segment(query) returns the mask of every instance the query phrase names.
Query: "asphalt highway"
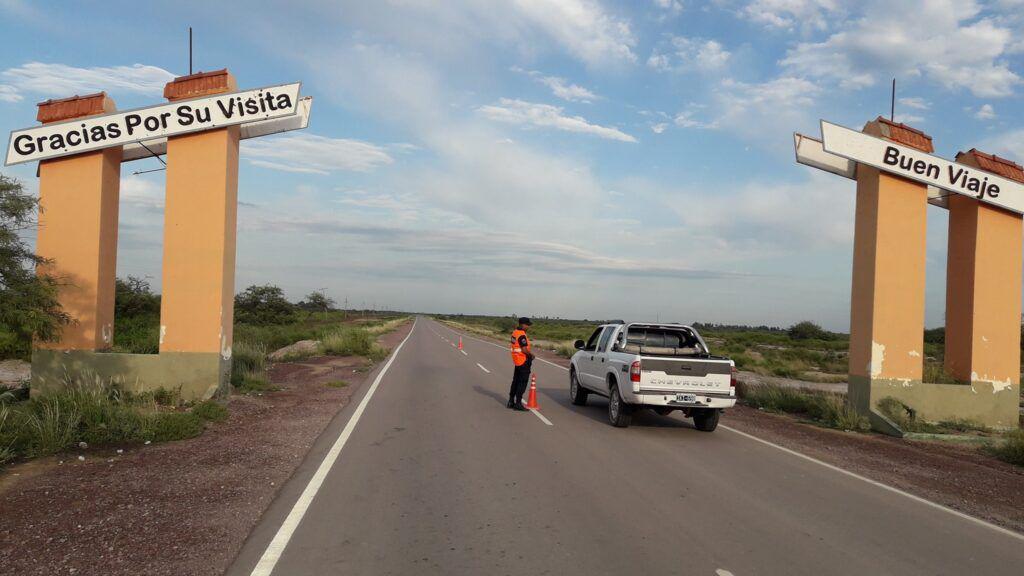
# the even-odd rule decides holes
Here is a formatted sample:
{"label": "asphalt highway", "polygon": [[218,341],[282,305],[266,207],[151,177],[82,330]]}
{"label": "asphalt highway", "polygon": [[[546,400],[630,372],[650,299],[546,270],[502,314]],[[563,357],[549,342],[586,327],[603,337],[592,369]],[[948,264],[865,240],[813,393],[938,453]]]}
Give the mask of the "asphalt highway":
{"label": "asphalt highway", "polygon": [[605,399],[592,397],[586,407],[572,406],[568,399],[568,375],[563,367],[536,361],[540,411],[519,413],[504,408],[512,370],[507,349],[464,334],[462,352],[455,345],[459,336],[447,327],[421,316],[402,345],[336,417],[253,531],[228,574],[242,576],[352,574],[364,575],[635,574],[737,575],[1021,574],[1024,566],[1024,538],[723,427],[712,433],[698,432],[685,417],[637,413],[630,428],[618,430],[607,423]]}

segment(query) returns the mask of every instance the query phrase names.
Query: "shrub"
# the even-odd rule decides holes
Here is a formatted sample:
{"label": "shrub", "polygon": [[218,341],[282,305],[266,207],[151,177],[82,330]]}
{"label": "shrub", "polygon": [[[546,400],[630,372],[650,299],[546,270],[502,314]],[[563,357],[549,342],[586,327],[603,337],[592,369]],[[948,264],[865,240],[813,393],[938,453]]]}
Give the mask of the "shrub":
{"label": "shrub", "polygon": [[258,286],[254,285],[248,287],[234,298],[234,315],[236,322],[258,325],[279,324],[286,324],[295,320],[296,307],[285,298],[283,291],[280,287],[269,285]]}
{"label": "shrub", "polygon": [[787,331],[790,338],[794,340],[807,340],[811,339],[820,340],[827,340],[831,338],[832,334],[813,322],[809,321],[802,321],[790,327]]}
{"label": "shrub", "polygon": [[1016,430],[1006,434],[1003,441],[989,446],[986,449],[990,454],[1006,462],[1020,466],[1024,466],[1024,430]]}
{"label": "shrub", "polygon": [[158,412],[149,417],[144,435],[146,440],[154,442],[161,442],[191,438],[200,435],[204,428],[202,419],[195,414],[184,412]]}
{"label": "shrub", "polygon": [[261,391],[269,388],[269,382],[266,372],[266,347],[260,342],[246,342],[234,342],[232,349],[232,368],[231,383],[238,390],[244,392]]}
{"label": "shrub", "polygon": [[346,327],[325,335],[322,341],[322,347],[325,354],[343,356],[364,356],[375,361],[379,361],[387,356],[388,351],[376,344],[371,334],[366,329]]}
{"label": "shrub", "polygon": [[226,407],[213,400],[207,400],[196,405],[191,412],[203,420],[214,422],[220,422],[224,420],[228,417],[228,411]]}
{"label": "shrub", "polygon": [[737,392],[747,405],[771,411],[803,415],[826,426],[846,430],[869,430],[870,426],[867,418],[857,412],[842,395],[830,393],[771,385],[743,385],[738,387]]}
{"label": "shrub", "polygon": [[10,412],[10,410],[5,406],[0,405],[0,467],[15,456],[15,452],[13,446],[14,440],[5,428]]}
{"label": "shrub", "polygon": [[305,300],[299,302],[297,305],[300,309],[317,312],[327,312],[335,309],[336,301],[321,292],[312,292],[306,296]]}
{"label": "shrub", "polygon": [[343,388],[349,386],[348,382],[341,380],[331,381],[325,383],[326,386],[334,388]]}

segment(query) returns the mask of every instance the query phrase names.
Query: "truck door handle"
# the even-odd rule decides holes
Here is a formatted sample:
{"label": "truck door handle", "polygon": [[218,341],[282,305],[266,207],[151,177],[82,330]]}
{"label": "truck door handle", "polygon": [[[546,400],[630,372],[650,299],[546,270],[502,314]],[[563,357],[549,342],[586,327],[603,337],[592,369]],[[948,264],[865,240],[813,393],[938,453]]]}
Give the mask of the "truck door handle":
{"label": "truck door handle", "polygon": [[592,361],[594,360],[594,356],[592,355],[590,358],[591,362]]}
{"label": "truck door handle", "polygon": [[605,360],[605,358],[602,357],[601,360],[602,364]]}

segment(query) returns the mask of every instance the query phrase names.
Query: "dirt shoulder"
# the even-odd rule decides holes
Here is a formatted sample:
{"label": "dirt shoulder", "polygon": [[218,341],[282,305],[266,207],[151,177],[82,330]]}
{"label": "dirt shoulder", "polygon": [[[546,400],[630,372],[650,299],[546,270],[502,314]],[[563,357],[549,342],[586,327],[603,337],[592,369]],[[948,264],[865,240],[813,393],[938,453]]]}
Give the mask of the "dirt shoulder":
{"label": "dirt shoulder", "polygon": [[[372,368],[363,357],[323,357],[272,366],[269,377],[280,390],[258,396],[233,395],[228,399],[229,419],[211,426],[198,438],[165,444],[127,447],[119,454],[116,449],[88,449],[14,466],[0,473],[0,565],[5,573],[24,575],[77,574],[128,575],[217,575],[227,568],[258,519],[336,413],[347,404]],[[392,350],[411,329],[412,321],[377,341]],[[348,384],[340,387],[326,385],[341,380]]]}
{"label": "dirt shoulder", "polygon": [[[774,414],[742,406],[727,410],[722,419],[723,424],[850,471],[1004,527],[1024,533],[1024,469],[1001,461],[980,452],[976,446],[948,442],[900,439],[873,433],[855,433],[823,428],[786,415]],[[546,350],[536,350],[538,357],[564,367],[569,367],[569,360]],[[802,383],[796,387],[834,391],[836,384]],[[497,339],[475,334],[473,335],[499,343]]]}

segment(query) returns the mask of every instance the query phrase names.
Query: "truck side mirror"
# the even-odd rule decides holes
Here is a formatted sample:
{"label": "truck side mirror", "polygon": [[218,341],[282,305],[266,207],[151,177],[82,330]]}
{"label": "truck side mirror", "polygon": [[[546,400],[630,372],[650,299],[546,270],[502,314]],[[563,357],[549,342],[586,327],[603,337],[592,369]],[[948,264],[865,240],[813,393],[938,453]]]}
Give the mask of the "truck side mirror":
{"label": "truck side mirror", "polygon": [[575,340],[574,345],[575,349],[580,350],[584,349],[585,345],[585,341],[577,339],[579,340]]}

